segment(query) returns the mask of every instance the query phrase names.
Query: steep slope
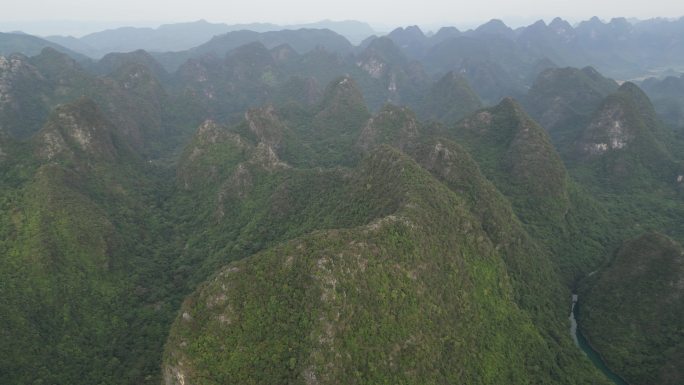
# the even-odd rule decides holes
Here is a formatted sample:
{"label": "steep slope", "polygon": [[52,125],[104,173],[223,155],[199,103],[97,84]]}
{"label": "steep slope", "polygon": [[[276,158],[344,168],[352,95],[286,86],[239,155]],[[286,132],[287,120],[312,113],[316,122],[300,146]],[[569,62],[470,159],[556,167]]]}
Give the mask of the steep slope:
{"label": "steep slope", "polygon": [[3,188],[0,194],[3,215],[0,221],[2,259],[0,263],[1,319],[11,332],[1,332],[0,380],[4,383],[154,383],[159,361],[159,347],[171,310],[176,306],[169,292],[169,279],[163,267],[173,255],[161,240],[168,230],[160,225],[161,212],[156,211],[155,200],[162,190],[155,175],[143,173],[141,163],[117,130],[91,100],[82,99],[54,110],[43,128],[27,143],[21,143],[7,152],[11,159],[1,162]]}
{"label": "steep slope", "polygon": [[632,384],[680,384],[684,379],[681,363],[684,359],[684,336],[680,322],[684,316],[684,250],[679,243],[659,233],[647,233],[624,243],[615,254],[614,259],[608,267],[590,279],[580,296],[581,303],[580,324],[590,343],[598,349],[609,366]]}
{"label": "steep slope", "polygon": [[[555,359],[550,359],[544,340],[526,313],[514,305],[513,292],[505,264],[463,197],[444,187],[407,156],[385,146],[377,149],[339,186],[342,200],[359,209],[383,208],[359,223],[330,223],[338,229],[312,232],[223,268],[186,300],[172,331],[165,351],[165,383],[234,383],[251,382],[330,383],[391,382],[422,383],[430,381],[481,383],[550,383],[556,380],[572,382],[579,378],[558,377]],[[589,373],[587,383],[600,383]]]}
{"label": "steep slope", "polygon": [[[390,102],[396,104],[403,104],[414,105],[418,104],[428,86],[428,77],[419,62],[410,61],[393,42],[390,38],[383,37],[373,40],[356,59],[356,65],[367,74],[375,82],[379,84],[373,88],[384,91],[377,98],[384,97],[383,102]],[[369,99],[374,100],[377,96],[371,95],[365,95]]]}
{"label": "steep slope", "polygon": [[68,49],[63,46],[35,36],[21,33],[4,33],[0,32],[0,55],[22,54],[28,56],[38,55],[43,49],[48,47],[63,53],[80,62],[88,62],[88,58],[81,54]]}
{"label": "steep slope", "polygon": [[577,139],[568,155],[568,168],[573,177],[598,199],[610,224],[602,230],[606,237],[618,242],[608,250],[616,247],[626,239],[634,237],[646,231],[657,231],[665,233],[679,240],[683,239],[682,222],[684,207],[681,203],[681,191],[684,180],[681,162],[677,157],[680,144],[671,130],[659,120],[647,96],[634,84],[627,82],[603,101]]}
{"label": "steep slope", "polygon": [[452,71],[443,76],[442,78],[433,84],[418,111],[421,117],[433,119],[448,124],[452,124],[481,108],[482,104],[477,94],[473,91],[468,82],[464,77]]}
{"label": "steep slope", "polygon": [[407,108],[398,107],[391,105],[387,105],[371,118],[368,121],[361,132],[357,142],[357,146],[366,151],[381,144],[388,144],[400,150],[404,150],[410,145],[416,141],[420,134],[419,129],[419,124],[413,112]]}
{"label": "steep slope", "polygon": [[617,83],[602,76],[591,67],[586,67],[582,69],[568,68],[557,68],[545,70],[537,78],[523,101],[531,116],[545,128],[561,153],[565,155],[572,142],[577,139],[581,130],[589,121],[593,113],[600,105],[604,98],[616,91],[618,87]]}
{"label": "steep slope", "polygon": [[[603,210],[579,187],[570,179],[564,165],[544,129],[531,119],[514,99],[506,98],[498,106],[483,110],[462,121],[445,133],[463,143],[479,164],[483,172],[512,203],[514,210],[532,236],[541,241],[550,249],[567,282],[571,282],[601,264],[607,241],[601,229],[605,220]],[[592,226],[592,231],[586,231],[587,226]]]}
{"label": "steep slope", "polygon": [[678,130],[679,135],[682,136],[684,125],[684,75],[678,77],[672,76],[668,76],[663,79],[650,78],[643,81],[639,85],[647,94],[652,101],[655,109],[661,119],[668,124],[674,129]]}
{"label": "steep slope", "polygon": [[428,39],[420,28],[414,24],[413,26],[401,27],[395,29],[388,34],[387,38],[391,39],[408,57],[415,58],[420,58],[424,55]]}
{"label": "steep slope", "polygon": [[120,65],[105,77],[98,77],[88,72],[71,58],[51,48],[46,48],[38,55],[29,58],[14,55],[8,58],[0,57],[0,129],[16,138],[25,139],[36,133],[42,126],[50,111],[61,104],[69,103],[81,97],[86,97],[96,102],[108,120],[114,123],[121,131],[124,138],[140,152],[151,151],[151,142],[172,136],[179,128],[180,119],[176,120],[173,114],[175,107],[167,98],[167,94],[153,70],[132,60],[122,60]]}
{"label": "steep slope", "polygon": [[584,59],[579,51],[569,44],[568,33],[574,32],[572,26],[566,21],[556,17],[548,26],[542,19],[526,27],[521,29],[515,39],[517,44],[531,57],[543,57],[556,63],[563,63],[566,65],[571,65]]}
{"label": "steep slope", "polygon": [[50,87],[47,80],[43,77],[35,66],[31,65],[28,58],[22,55],[13,55],[8,57],[0,56],[0,131],[15,138],[26,138],[39,129],[50,111],[42,100],[50,93]]}
{"label": "steep slope", "polygon": [[568,183],[566,170],[560,158],[550,143],[548,136],[540,126],[530,118],[515,100],[508,98],[495,107],[481,111],[457,124],[454,134],[472,148],[472,152],[485,171],[506,195],[513,196],[514,205],[521,211],[528,209],[529,213],[519,212],[523,221],[530,221],[534,216],[541,215],[547,218],[560,219],[568,209],[567,187]]}
{"label": "steep slope", "polygon": [[136,51],[125,53],[110,53],[101,58],[98,62],[93,65],[95,72],[102,75],[106,75],[112,73],[117,69],[124,66],[134,64],[140,65],[148,68],[155,76],[160,81],[164,81],[168,77],[168,73],[163,68],[149,53],[143,50],[136,50]]}
{"label": "steep slope", "polygon": [[162,53],[154,53],[153,55],[167,71],[173,72],[188,59],[198,58],[207,54],[211,54],[222,57],[232,50],[243,45],[258,42],[270,49],[286,43],[299,53],[306,53],[320,46],[331,52],[346,54],[352,51],[352,45],[343,36],[326,29],[300,29],[296,30],[271,31],[262,33],[246,30],[229,32],[215,37],[203,44],[185,51]]}
{"label": "steep slope", "polygon": [[[19,107],[36,105],[35,117],[41,117],[40,111],[50,111],[58,105],[71,102],[81,97],[86,97],[95,101],[107,119],[114,123],[123,133],[124,138],[139,152],[152,157],[158,156],[159,148],[167,145],[167,141],[174,143],[182,133],[186,120],[199,120],[195,114],[188,114],[185,105],[189,104],[187,100],[178,100],[170,98],[161,83],[163,75],[156,72],[153,62],[145,62],[149,57],[142,53],[127,55],[116,55],[116,64],[112,63],[111,72],[104,76],[96,76],[86,70],[69,57],[47,47],[38,55],[28,59],[28,63],[36,69],[36,76],[44,87],[29,95],[28,101]],[[26,137],[34,133],[41,126],[37,126],[34,130],[28,130],[21,136]]]}
{"label": "steep slope", "polygon": [[327,29],[335,32],[345,37],[355,44],[374,33],[373,29],[366,23],[351,20],[341,21],[324,20],[319,22],[295,25],[278,25],[267,23],[236,24],[230,25],[222,23],[211,23],[204,20],[197,20],[192,22],[165,24],[155,28],[124,27],[96,32],[78,38],[59,36],[50,36],[45,39],[97,59],[112,52],[128,52],[142,49],[154,52],[166,52],[187,50],[205,43],[215,36],[237,31],[252,31],[261,33],[272,31],[308,29]]}
{"label": "steep slope", "polygon": [[[312,148],[319,153],[317,161],[327,165],[338,164],[349,164],[355,160],[355,156],[352,150],[355,142],[364,124],[370,115],[362,94],[355,81],[346,75],[329,84],[324,93],[323,98],[308,129],[300,130],[300,137],[308,142],[313,140]],[[309,136],[309,141],[305,138]]]}
{"label": "steep slope", "polygon": [[592,178],[604,188],[621,190],[647,187],[655,183],[672,185],[677,176],[678,167],[668,150],[667,145],[672,143],[672,133],[659,120],[647,96],[635,85],[629,82],[623,84],[618,91],[605,99],[575,143],[574,154],[581,168],[579,175],[586,173],[588,178]]}
{"label": "steep slope", "polygon": [[472,87],[486,104],[492,105],[497,104],[503,97],[523,95],[525,88],[524,81],[534,64],[539,58],[533,58],[525,57],[512,40],[497,35],[487,34],[475,35],[469,34],[447,39],[430,48],[423,60],[424,65],[430,72],[442,74],[452,71],[458,72],[466,78]]}

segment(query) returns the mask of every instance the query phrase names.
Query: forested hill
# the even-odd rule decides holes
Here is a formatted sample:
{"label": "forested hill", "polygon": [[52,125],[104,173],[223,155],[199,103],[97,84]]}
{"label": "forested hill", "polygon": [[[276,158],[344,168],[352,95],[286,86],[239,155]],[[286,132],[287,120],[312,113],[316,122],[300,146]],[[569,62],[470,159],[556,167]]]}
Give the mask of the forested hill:
{"label": "forested hill", "polygon": [[[487,384],[609,384],[574,344],[568,331],[571,291],[580,288],[580,328],[614,371],[635,384],[678,383],[683,336],[676,303],[684,225],[682,131],[676,118],[677,77],[647,80],[641,85],[608,77],[632,65],[619,60],[604,74],[605,61],[595,60],[603,45],[586,43],[588,30],[612,42],[598,19],[566,29],[563,20],[512,30],[496,20],[470,32],[447,28],[429,37],[413,26],[354,46],[332,31],[232,32],[195,49],[167,55],[146,52],[110,53],[98,61],[82,60],[55,47],[0,56],[0,319],[0,384],[450,383]],[[628,26],[616,19],[607,25],[625,27],[635,37],[677,22],[645,22]],[[561,50],[570,46],[583,50],[582,69],[551,62],[576,56]],[[637,307],[624,306],[624,296],[634,297]],[[176,59],[175,67],[159,61],[163,57]],[[562,31],[566,44],[553,40]]]}

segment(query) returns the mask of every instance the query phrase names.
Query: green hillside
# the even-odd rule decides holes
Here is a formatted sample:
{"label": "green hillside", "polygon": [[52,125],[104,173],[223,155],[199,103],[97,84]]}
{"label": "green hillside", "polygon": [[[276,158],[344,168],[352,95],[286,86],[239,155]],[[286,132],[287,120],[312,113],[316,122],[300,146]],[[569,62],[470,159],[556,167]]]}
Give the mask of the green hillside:
{"label": "green hillside", "polygon": [[590,341],[601,353],[607,363],[632,384],[680,384],[684,378],[681,363],[684,358],[684,335],[681,325],[684,309],[682,282],[684,278],[684,250],[679,243],[659,233],[646,233],[623,244],[617,251],[610,265],[591,279],[589,284],[581,294],[581,320],[584,332]]}
{"label": "green hillside", "polygon": [[564,164],[551,142],[548,133],[532,120],[515,100],[508,98],[495,107],[482,110],[456,124],[453,128],[448,128],[445,133],[463,144],[477,161],[485,176],[510,200],[515,211],[531,235],[547,246],[556,263],[561,269],[565,280],[572,282],[600,265],[604,259],[605,248],[609,243],[603,228],[606,222],[604,209],[580,186],[570,178]]}
{"label": "green hillside", "polygon": [[[513,30],[497,19],[469,32],[448,28],[426,35],[416,26],[396,29],[386,37],[371,37],[355,48],[331,31],[232,32],[180,54],[110,53],[97,62],[80,62],[52,47],[32,54],[0,56],[0,324],[0,384],[362,384],[605,384],[609,382],[573,342],[569,315],[573,291],[580,294],[579,327],[613,371],[635,384],[681,382],[681,246],[684,241],[684,146],[679,132],[659,119],[669,116],[632,82],[615,82],[594,70],[557,67],[598,57],[622,73],[643,60],[613,35],[645,36],[621,19],[607,24],[595,19],[574,27],[560,19]],[[610,47],[610,42],[623,46],[624,55]]]}
{"label": "green hillside", "polygon": [[557,365],[529,314],[516,306],[513,288],[503,260],[462,197],[442,185],[407,156],[384,146],[372,152],[348,178],[348,187],[341,187],[343,202],[354,202],[353,207],[383,207],[358,225],[342,223],[329,230],[312,232],[223,268],[186,300],[166,345],[164,373],[165,383],[306,383],[312,380],[329,383],[413,383],[463,381],[470,383],[553,383],[561,377],[568,383],[599,380]]}

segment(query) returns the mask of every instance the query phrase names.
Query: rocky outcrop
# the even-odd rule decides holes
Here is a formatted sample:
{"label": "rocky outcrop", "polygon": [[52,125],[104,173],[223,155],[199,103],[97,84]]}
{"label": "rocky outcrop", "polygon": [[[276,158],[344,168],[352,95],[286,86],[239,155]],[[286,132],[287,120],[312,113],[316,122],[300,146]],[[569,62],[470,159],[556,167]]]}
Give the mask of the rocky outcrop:
{"label": "rocky outcrop", "polygon": [[84,154],[87,159],[113,160],[117,155],[117,151],[114,145],[113,136],[116,130],[104,117],[95,103],[88,99],[81,99],[76,102],[58,107],[52,114],[47,123],[34,140],[38,156],[48,161],[73,158],[75,153]]}

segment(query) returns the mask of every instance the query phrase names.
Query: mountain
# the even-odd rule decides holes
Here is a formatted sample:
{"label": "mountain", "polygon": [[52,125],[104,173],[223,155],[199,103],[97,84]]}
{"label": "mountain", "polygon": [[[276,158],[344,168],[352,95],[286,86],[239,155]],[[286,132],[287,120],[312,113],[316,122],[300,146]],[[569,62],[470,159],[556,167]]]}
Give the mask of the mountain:
{"label": "mountain", "polygon": [[418,110],[422,117],[429,118],[449,124],[454,123],[482,107],[482,103],[477,95],[472,89],[465,78],[459,74],[453,72],[449,72],[436,82],[433,85],[428,93],[423,105]]}
{"label": "mountain", "polygon": [[243,31],[247,30],[261,33],[274,31],[306,29],[327,29],[344,36],[352,42],[356,44],[375,33],[368,24],[357,21],[335,21],[325,20],[314,23],[291,25],[278,25],[267,23],[259,23],[230,25],[222,23],[211,23],[204,20],[199,20],[194,22],[167,24],[154,28],[123,27],[89,34],[79,38],[60,36],[49,36],[45,39],[64,46],[72,50],[93,58],[99,58],[111,52],[127,52],[139,50],[145,50],[154,52],[183,51],[205,43],[215,36],[235,31]]}
{"label": "mountain", "polygon": [[43,123],[49,111],[44,105],[41,99],[49,92],[50,86],[45,78],[35,66],[31,65],[29,59],[25,56],[16,54],[6,57],[0,55],[0,132],[16,138],[24,138],[37,131]]}
{"label": "mountain", "polygon": [[532,219],[528,215],[535,216],[542,213],[544,218],[554,217],[559,218],[568,210],[567,182],[567,172],[559,156],[550,142],[548,135],[540,126],[529,117],[516,100],[507,97],[495,107],[481,111],[458,123],[453,130],[453,134],[472,149],[474,156],[484,171],[505,194],[514,196],[513,203],[518,209],[538,207],[545,207],[537,213],[533,210],[527,215],[520,214],[524,222]]}
{"label": "mountain", "polygon": [[519,55],[515,50],[512,42],[502,38],[494,36],[474,37],[462,36],[443,41],[431,48],[426,54],[424,60],[425,66],[430,72],[443,73],[454,71],[464,76],[483,101],[490,105],[496,104],[504,97],[522,94],[524,88],[522,82],[512,75],[513,67],[521,67]]}
{"label": "mountain", "polygon": [[610,77],[622,80],[662,74],[678,69],[684,54],[681,36],[684,26],[681,18],[676,20],[656,19],[644,21],[628,21],[622,17],[605,22],[595,18],[579,23],[575,28],[562,18],[556,18],[548,24],[541,20],[529,25],[512,30],[501,21],[494,19],[472,30],[463,32],[453,29],[445,29],[432,36],[428,37],[411,27],[398,29],[387,35],[412,59],[421,61],[429,73],[441,75],[457,68],[464,59],[494,62],[508,72],[510,77],[526,85],[530,85],[526,78],[535,62],[549,61],[560,67],[581,67],[591,66]]}
{"label": "mountain", "polygon": [[407,56],[414,58],[419,58],[424,54],[425,44],[427,43],[428,39],[423,32],[418,26],[411,26],[404,28],[400,27],[390,32],[386,37],[393,41]]}
{"label": "mountain", "polygon": [[299,53],[306,53],[316,48],[321,47],[331,52],[346,54],[352,51],[352,45],[342,36],[329,30],[307,29],[298,30],[288,30],[265,32],[261,33],[247,30],[230,32],[215,37],[203,44],[184,51],[163,53],[157,53],[153,55],[169,72],[173,72],[188,59],[197,58],[210,53],[219,57],[240,46],[251,43],[259,42],[270,49],[286,43]]}
{"label": "mountain", "polygon": [[[417,105],[422,99],[429,82],[429,77],[424,71],[420,63],[408,59],[390,38],[382,37],[372,41],[356,58],[356,65],[378,84],[373,87],[382,92],[378,97],[384,98],[383,102],[388,102],[398,104]],[[366,95],[370,99],[374,99],[374,95]]]}
{"label": "mountain", "polygon": [[[518,102],[511,98],[506,98],[496,106],[479,111],[459,122],[455,126],[445,128],[443,134],[463,144],[477,162],[483,173],[511,202],[516,214],[525,225],[526,230],[548,248],[561,272],[563,279],[570,284],[592,270],[586,270],[588,266],[598,267],[604,260],[610,237],[602,229],[607,222],[605,209],[570,177],[569,173],[545,130],[530,118]],[[591,225],[593,231],[586,231],[589,221],[593,221]]]}
{"label": "mountain", "polygon": [[604,77],[591,67],[581,69],[569,68],[551,68],[540,73],[524,99],[524,104],[530,113],[548,132],[555,144],[562,149],[567,149],[569,144],[576,139],[582,127],[586,125],[605,97],[617,91],[618,85],[615,81]]}
{"label": "mountain", "polygon": [[[326,20],[314,23],[302,24],[287,27],[290,29],[327,29],[335,32],[343,36],[355,45],[360,44],[363,40],[376,33],[371,26],[366,23],[353,20],[338,21]],[[281,27],[280,29],[287,29]]]}
{"label": "mountain", "polygon": [[[186,50],[204,43],[214,36],[230,32],[230,25],[209,23],[204,20],[193,22],[161,25],[157,28],[147,28],[125,27],[88,34],[78,39],[78,42],[90,48],[85,54],[98,58],[112,52],[126,52],[138,50],[145,50],[157,52]],[[79,48],[76,44],[73,49]]]}
{"label": "mountain", "polygon": [[635,84],[626,82],[617,91],[607,97],[593,115],[592,119],[584,129],[575,143],[574,155],[583,166],[587,174],[591,174],[595,178],[600,179],[605,187],[623,189],[628,186],[635,187],[639,185],[644,187],[653,183],[671,183],[675,179],[678,166],[668,150],[668,145],[671,141],[672,133],[660,122],[648,97]]}
{"label": "mountain", "polygon": [[562,63],[562,66],[584,67],[590,64],[596,65],[599,63],[587,53],[580,45],[578,40],[577,31],[567,21],[557,17],[548,25],[542,20],[537,21],[529,26],[520,29],[516,37],[514,38],[518,46],[530,56],[549,59],[555,63]]}
{"label": "mountain", "polygon": [[164,69],[150,54],[143,50],[136,50],[136,51],[125,53],[109,53],[96,62],[92,67],[95,72],[102,75],[107,75],[124,66],[134,64],[143,66],[150,70],[159,81],[163,81],[167,80],[168,74]]}
{"label": "mountain", "polygon": [[[164,133],[163,126],[165,112],[162,106],[165,93],[154,73],[147,67],[132,62],[119,68],[105,78],[94,76],[68,57],[54,50],[46,49],[39,55],[31,58],[31,61],[50,84],[52,94],[44,101],[49,108],[85,96],[95,101],[101,108],[106,117],[122,130],[128,141],[136,148],[140,150],[147,148],[152,138],[157,138]],[[169,123],[166,134],[172,131],[173,125]]]}
{"label": "mountain", "polygon": [[19,143],[6,153],[13,158],[2,164],[2,211],[13,214],[0,218],[2,260],[0,264],[3,292],[0,304],[2,320],[13,332],[0,334],[2,352],[0,376],[5,383],[51,382],[56,383],[100,382],[105,383],[142,383],[158,366],[153,347],[161,343],[160,334],[173,306],[155,307],[155,295],[169,298],[165,275],[158,270],[154,273],[153,266],[169,262],[170,254],[154,252],[162,245],[159,218],[151,191],[161,191],[154,174],[144,174],[141,160],[123,140],[120,130],[111,123],[93,101],[86,98],[55,108],[39,132],[28,142]]}
{"label": "mountain", "polygon": [[681,133],[681,128],[684,127],[684,103],[682,103],[684,92],[684,75],[678,77],[668,76],[663,79],[650,78],[643,81],[639,85],[650,98],[660,118],[674,129]]}
{"label": "mountain", "polygon": [[506,38],[510,38],[514,36],[514,31],[499,19],[493,19],[481,25],[471,32],[471,34],[476,35],[487,35],[498,36]]}
{"label": "mountain", "polygon": [[[680,21],[592,20],[576,28],[558,19],[512,30],[497,20],[469,32],[447,27],[427,36],[416,27],[396,29],[389,36],[368,38],[358,48],[330,30],[226,33],[199,49],[163,54],[141,50],[109,53],[97,62],[80,62],[48,46],[33,56],[14,54],[0,57],[0,327],[0,384],[335,383],[602,384],[609,382],[573,342],[568,316],[573,291],[580,294],[579,326],[614,372],[635,382],[679,382],[678,275],[684,237],[684,142],[674,126],[662,122],[664,100],[677,98],[677,78],[644,82],[659,99],[655,104],[632,81],[614,81],[598,72],[607,66],[614,73],[676,73]],[[172,60],[179,68],[168,71],[159,58]]]}
{"label": "mountain", "polygon": [[188,113],[184,96],[169,95],[161,82],[168,80],[164,71],[146,53],[120,54],[107,65],[109,73],[104,76],[96,76],[66,55],[47,47],[38,55],[29,58],[18,55],[0,59],[0,81],[3,97],[0,103],[0,130],[18,139],[25,139],[36,133],[43,125],[50,111],[59,105],[84,97],[94,100],[108,119],[121,129],[128,143],[140,151],[151,152],[162,143],[170,145],[182,135],[183,127],[188,120],[197,124],[201,122],[196,113]]}
{"label": "mountain", "polygon": [[663,234],[650,232],[625,242],[616,252],[609,266],[590,279],[592,284],[580,293],[580,319],[583,332],[594,347],[600,351],[606,363],[632,384],[679,384],[684,378],[680,363],[684,358],[684,339],[681,328],[681,320],[684,315],[684,307],[681,299],[684,294],[684,250],[680,244]]}
{"label": "mountain", "polygon": [[363,151],[367,151],[381,144],[389,144],[398,149],[404,150],[419,137],[419,124],[413,112],[406,108],[397,107],[389,104],[384,107],[375,115],[369,119],[360,134],[358,139],[357,144]]}
{"label": "mountain", "polygon": [[39,54],[44,48],[48,47],[68,55],[75,60],[82,62],[87,62],[88,58],[81,54],[67,48],[63,46],[41,38],[26,34],[20,33],[4,33],[0,32],[0,55],[7,56],[16,53],[22,54],[28,56],[33,56]]}
{"label": "mountain", "polygon": [[330,83],[324,92],[322,100],[319,105],[314,111],[313,121],[302,133],[301,137],[308,137],[307,142],[312,141],[317,144],[314,151],[318,152],[318,162],[329,165],[341,163],[348,164],[355,160],[355,155],[352,149],[357,138],[370,114],[364,100],[363,95],[355,81],[346,75]]}
{"label": "mountain", "polygon": [[682,160],[679,149],[681,144],[672,131],[659,120],[653,107],[645,93],[632,83],[626,82],[614,93],[605,98],[570,149],[567,164],[572,176],[597,198],[602,208],[611,214],[607,218],[612,225],[606,226],[605,237],[614,239],[610,243],[617,242],[616,247],[623,241],[648,231],[666,232],[682,240],[680,227],[682,215],[681,190]]}
{"label": "mountain", "polygon": [[[525,312],[513,304],[514,287],[506,276],[507,268],[487,234],[480,226],[471,206],[461,195],[441,184],[409,157],[388,146],[374,147],[360,165],[340,176],[321,171],[311,174],[281,167],[287,177],[271,179],[279,181],[265,206],[275,222],[271,230],[278,234],[281,219],[300,217],[299,226],[309,226],[312,221],[324,221],[325,229],[306,233],[291,230],[292,238],[224,267],[186,300],[167,341],[163,368],[165,383],[254,381],[259,382],[296,382],[402,381],[422,384],[426,378],[460,381],[465,377],[479,383],[499,383],[501,375],[516,383],[532,377],[544,383],[552,371],[554,377],[601,383],[590,373],[556,365],[555,348],[547,344]],[[436,168],[460,157],[449,144],[421,154]],[[250,175],[248,189],[256,192],[258,180],[247,163],[240,163],[229,179]],[[477,169],[452,167],[467,186],[477,180]],[[302,182],[317,189],[316,199],[299,200]],[[470,350],[489,340],[480,359],[470,359]],[[231,190],[224,192],[223,204],[241,197]],[[223,255],[228,258],[237,250],[229,247]],[[309,213],[323,213],[309,219]],[[415,354],[419,343],[421,354]]]}
{"label": "mountain", "polygon": [[111,161],[117,156],[113,136],[116,130],[106,119],[93,101],[84,98],[68,105],[59,106],[54,112],[46,124],[36,136],[34,140],[38,142],[36,151],[38,156],[43,159],[49,161],[56,159],[63,159],[74,160],[78,154],[85,158],[99,158],[99,160]]}

